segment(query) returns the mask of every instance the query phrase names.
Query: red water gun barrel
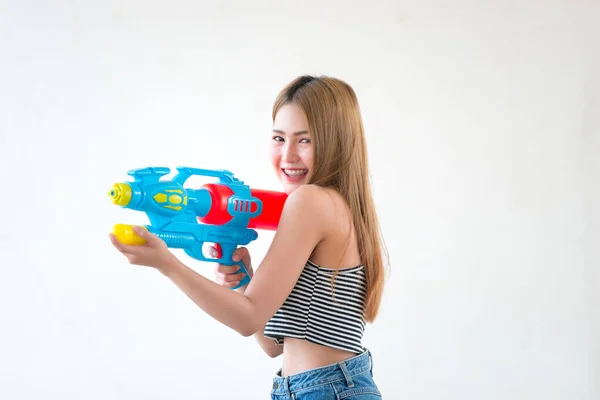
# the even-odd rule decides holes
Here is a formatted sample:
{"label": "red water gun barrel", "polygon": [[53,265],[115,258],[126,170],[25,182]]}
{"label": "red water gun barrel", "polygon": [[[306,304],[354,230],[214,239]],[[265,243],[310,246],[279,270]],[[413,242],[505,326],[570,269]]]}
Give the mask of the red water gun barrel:
{"label": "red water gun barrel", "polygon": [[262,213],[249,221],[249,228],[268,230],[276,230],[278,226],[282,211],[286,200],[288,196],[286,193],[259,189],[251,189],[252,195],[262,201]]}
{"label": "red water gun barrel", "polygon": [[[284,192],[256,189],[250,189],[252,195],[262,202],[262,212],[257,216],[249,220],[248,228],[266,230],[276,230],[278,226],[283,207],[288,195]],[[212,205],[208,213],[202,217],[198,217],[198,220],[206,224],[223,225],[232,219],[231,215],[227,212],[228,202],[233,193],[230,188],[225,185],[214,183],[209,183],[201,187],[205,189],[209,192],[212,200]],[[249,211],[253,212],[257,210],[254,208]]]}

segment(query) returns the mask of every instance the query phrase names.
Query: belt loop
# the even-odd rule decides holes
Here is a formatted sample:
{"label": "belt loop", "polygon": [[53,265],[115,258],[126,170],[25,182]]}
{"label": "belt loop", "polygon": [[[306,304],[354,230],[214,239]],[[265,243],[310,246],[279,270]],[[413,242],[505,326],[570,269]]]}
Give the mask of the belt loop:
{"label": "belt loop", "polygon": [[371,375],[373,376],[373,364],[374,366],[372,354],[369,350],[368,354],[369,353],[370,370]]}
{"label": "belt loop", "polygon": [[289,377],[286,376],[284,379],[284,383],[285,391],[286,396],[291,396],[290,390],[289,387]]}
{"label": "belt loop", "polygon": [[347,383],[348,387],[353,387],[354,385],[354,383],[351,377],[346,364],[344,361],[342,361],[338,363],[343,373]]}

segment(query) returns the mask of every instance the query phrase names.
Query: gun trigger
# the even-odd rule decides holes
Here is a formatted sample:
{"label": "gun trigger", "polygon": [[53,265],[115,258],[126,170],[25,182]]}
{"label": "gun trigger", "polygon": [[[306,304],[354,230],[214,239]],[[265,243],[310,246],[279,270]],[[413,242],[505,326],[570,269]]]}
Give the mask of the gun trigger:
{"label": "gun trigger", "polygon": [[219,258],[219,260],[222,256],[222,249],[220,244],[216,243],[215,244],[215,248],[217,252],[217,258]]}

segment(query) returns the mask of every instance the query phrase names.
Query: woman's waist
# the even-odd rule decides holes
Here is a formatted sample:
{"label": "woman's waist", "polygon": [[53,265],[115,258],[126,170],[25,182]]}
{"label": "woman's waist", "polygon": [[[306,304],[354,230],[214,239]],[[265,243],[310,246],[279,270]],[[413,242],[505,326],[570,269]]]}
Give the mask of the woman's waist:
{"label": "woman's waist", "polygon": [[[367,348],[362,354],[349,353],[351,357],[346,357],[340,360],[328,364],[306,369],[292,373],[285,374],[284,371],[280,371],[273,379],[273,387],[274,393],[284,393],[297,391],[312,387],[316,385],[320,385],[337,382],[350,381],[356,381],[356,377],[372,371],[372,356]],[[296,360],[292,360],[295,364]]]}
{"label": "woman's waist", "polygon": [[312,370],[326,367],[334,365],[340,362],[357,356],[357,353],[318,344],[301,339],[286,337],[283,347],[283,357],[282,376],[288,376],[298,374]]}

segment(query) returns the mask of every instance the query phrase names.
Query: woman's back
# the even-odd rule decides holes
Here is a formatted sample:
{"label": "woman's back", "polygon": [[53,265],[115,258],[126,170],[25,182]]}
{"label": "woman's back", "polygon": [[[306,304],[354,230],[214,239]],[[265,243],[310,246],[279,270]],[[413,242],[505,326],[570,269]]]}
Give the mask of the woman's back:
{"label": "woman's back", "polygon": [[285,376],[339,362],[364,351],[361,342],[365,324],[362,311],[366,289],[365,277],[360,257],[352,218],[344,199],[332,189],[318,188],[314,193],[326,210],[327,220],[318,222],[326,227],[327,234],[314,250],[294,289],[286,301],[265,327],[265,336],[273,338],[283,346],[283,358],[282,375]]}

